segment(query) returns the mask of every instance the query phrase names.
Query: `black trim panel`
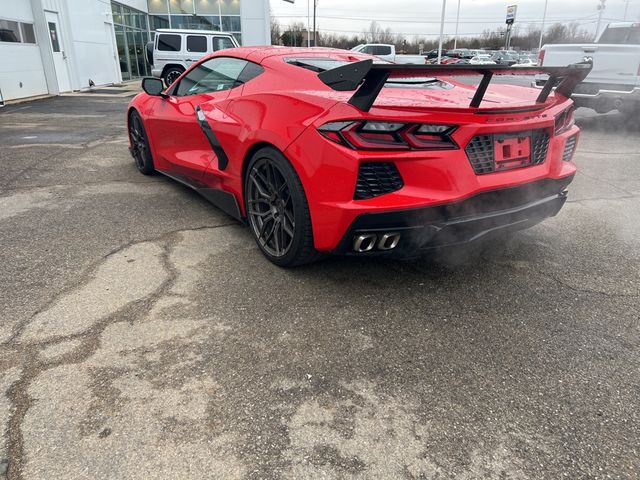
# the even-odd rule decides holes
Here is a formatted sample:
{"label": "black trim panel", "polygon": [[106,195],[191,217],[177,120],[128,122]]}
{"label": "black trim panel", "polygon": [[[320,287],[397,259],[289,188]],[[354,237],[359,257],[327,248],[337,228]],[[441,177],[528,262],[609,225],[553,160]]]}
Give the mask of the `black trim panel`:
{"label": "black trim panel", "polygon": [[549,217],[556,215],[566,201],[566,188],[573,179],[573,175],[558,180],[546,179],[515,187],[483,192],[456,202],[414,209],[360,214],[352,223],[333,253],[344,254],[357,254],[351,249],[354,235],[365,233],[384,233],[395,232],[401,234],[400,242],[394,250],[378,252],[374,251],[363,253],[367,255],[376,255],[413,256],[420,250],[445,247],[470,242],[499,231],[513,231],[527,228]]}
{"label": "black trim panel", "polygon": [[208,201],[225,213],[244,223],[244,221],[236,197],[232,193],[223,190],[210,188],[202,184],[196,182],[192,179],[184,175],[158,170],[157,171],[191,189],[202,196]]}
{"label": "black trim panel", "polygon": [[211,147],[218,158],[218,170],[224,170],[227,166],[229,161],[227,156],[219,141],[201,109],[199,105],[195,107],[196,118]]}

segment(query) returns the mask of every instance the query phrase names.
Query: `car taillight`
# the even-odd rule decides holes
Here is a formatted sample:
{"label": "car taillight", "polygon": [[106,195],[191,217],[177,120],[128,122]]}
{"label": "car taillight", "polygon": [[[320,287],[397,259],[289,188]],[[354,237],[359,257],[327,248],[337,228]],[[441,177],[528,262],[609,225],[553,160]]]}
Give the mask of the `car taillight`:
{"label": "car taillight", "polygon": [[541,49],[538,54],[538,66],[543,66],[543,62],[545,57],[545,50],[543,49]]}
{"label": "car taillight", "polygon": [[424,150],[437,150],[459,148],[451,136],[457,127],[452,125],[424,124],[384,121],[340,121],[325,124],[318,128],[319,132],[327,138],[335,142],[354,149],[363,150],[407,150],[411,149]]}
{"label": "car taillight", "polygon": [[559,114],[555,119],[555,134],[557,135],[569,129],[573,126],[575,122],[574,113],[574,108],[575,107],[571,106]]}

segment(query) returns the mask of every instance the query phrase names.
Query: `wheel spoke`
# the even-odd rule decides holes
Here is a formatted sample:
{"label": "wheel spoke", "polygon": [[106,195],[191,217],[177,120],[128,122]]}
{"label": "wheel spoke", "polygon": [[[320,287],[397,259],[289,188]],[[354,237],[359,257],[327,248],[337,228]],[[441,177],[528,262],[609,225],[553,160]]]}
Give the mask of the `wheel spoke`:
{"label": "wheel spoke", "polygon": [[270,202],[265,198],[257,198],[255,199],[249,199],[248,202],[250,205],[259,204],[263,204],[270,205]]}
{"label": "wheel spoke", "polygon": [[287,223],[288,217],[285,216],[282,223],[283,231],[288,234],[290,238],[293,239],[294,233],[293,229],[291,227],[287,226]]}
{"label": "wheel spoke", "polygon": [[270,255],[278,257],[284,256],[290,250],[295,234],[295,228],[293,204],[290,189],[286,179],[278,165],[268,158],[264,158],[255,162],[249,173],[247,192],[247,213],[251,227],[261,248]]}
{"label": "wheel spoke", "polygon": [[292,226],[293,227],[295,228],[295,223],[293,214],[287,209],[285,209],[284,212],[286,218],[288,219]]}
{"label": "wheel spoke", "polygon": [[[256,187],[258,194],[262,197],[266,199],[270,198],[270,196],[263,186],[259,183],[257,178],[259,174],[256,171],[255,174],[250,177],[252,182]],[[257,201],[257,198],[253,200]]]}
{"label": "wheel spoke", "polygon": [[280,232],[280,223],[275,221],[274,226],[274,239],[275,245],[276,255],[280,255],[280,238],[279,240]]}
{"label": "wheel spoke", "polygon": [[249,214],[263,218],[266,216],[272,215],[270,210],[263,212],[261,212],[251,209],[249,210]]}

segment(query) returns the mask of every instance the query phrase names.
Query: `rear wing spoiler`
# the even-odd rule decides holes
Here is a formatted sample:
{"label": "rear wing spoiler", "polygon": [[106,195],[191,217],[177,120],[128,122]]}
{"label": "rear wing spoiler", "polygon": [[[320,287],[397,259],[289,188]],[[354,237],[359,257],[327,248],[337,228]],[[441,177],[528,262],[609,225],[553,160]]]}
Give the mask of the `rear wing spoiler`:
{"label": "rear wing spoiler", "polygon": [[482,78],[469,106],[475,108],[480,106],[493,75],[525,75],[546,74],[550,77],[536,99],[536,103],[544,103],[553,89],[558,93],[569,98],[575,88],[591,71],[592,65],[591,61],[573,64],[563,67],[508,67],[496,65],[421,65],[379,64],[367,59],[324,71],[318,74],[319,79],[335,91],[355,91],[348,103],[363,111],[369,111],[385,83],[391,79],[424,77],[480,75]]}

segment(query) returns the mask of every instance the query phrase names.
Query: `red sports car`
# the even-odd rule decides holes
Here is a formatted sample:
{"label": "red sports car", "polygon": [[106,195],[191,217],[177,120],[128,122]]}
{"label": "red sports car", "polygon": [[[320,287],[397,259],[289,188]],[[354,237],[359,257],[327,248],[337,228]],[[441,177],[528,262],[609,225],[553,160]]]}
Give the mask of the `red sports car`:
{"label": "red sports car", "polygon": [[[195,64],[165,90],[159,79],[144,78],[142,92],[131,101],[127,115],[131,152],[141,173],[159,172],[192,188],[230,215],[248,224],[260,249],[269,260],[281,266],[301,265],[327,253],[362,255],[412,255],[420,250],[471,241],[498,231],[523,229],[559,212],[566,198],[566,188],[577,170],[572,161],[580,130],[574,125],[571,92],[592,68],[588,63],[559,68],[510,68],[491,65],[401,65],[376,63],[375,57],[340,50],[319,48],[246,47],[216,52]],[[503,84],[489,85],[493,75],[549,73],[550,79],[542,90]],[[479,85],[468,85],[448,78],[463,75],[481,75]]]}

